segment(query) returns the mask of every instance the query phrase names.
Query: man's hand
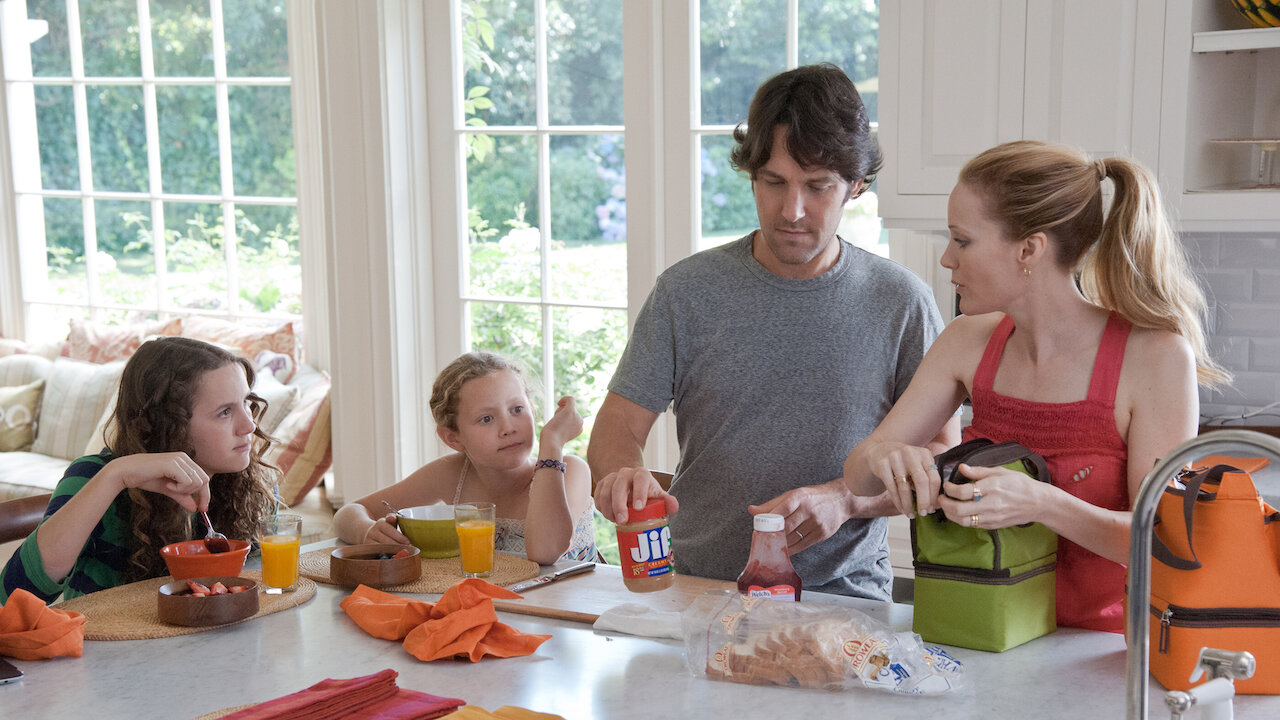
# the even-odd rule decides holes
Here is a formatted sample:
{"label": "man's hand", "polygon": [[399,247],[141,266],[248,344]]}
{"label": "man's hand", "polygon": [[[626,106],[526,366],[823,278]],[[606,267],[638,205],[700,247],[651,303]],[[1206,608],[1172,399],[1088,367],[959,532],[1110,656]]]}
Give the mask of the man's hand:
{"label": "man's hand", "polygon": [[662,490],[661,486],[647,469],[625,467],[607,475],[597,483],[594,498],[597,509],[610,521],[618,524],[627,522],[630,509],[638,510],[644,507],[651,498],[664,498],[668,515],[678,511],[678,502],[674,497]]}
{"label": "man's hand", "polygon": [[885,494],[869,497],[857,496],[850,491],[841,478],[823,484],[796,488],[764,503],[747,507],[751,514],[774,513],[784,516],[789,552],[795,554],[832,536],[848,519],[877,517],[896,514],[894,507]]}

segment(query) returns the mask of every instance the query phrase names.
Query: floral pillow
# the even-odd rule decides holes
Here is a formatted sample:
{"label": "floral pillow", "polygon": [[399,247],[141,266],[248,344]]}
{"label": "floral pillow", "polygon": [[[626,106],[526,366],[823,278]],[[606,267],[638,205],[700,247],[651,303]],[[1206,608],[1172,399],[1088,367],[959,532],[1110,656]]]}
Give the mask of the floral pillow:
{"label": "floral pillow", "polygon": [[[182,335],[227,346],[237,347],[246,358],[256,358],[264,351],[286,355],[291,359],[293,368],[297,365],[297,344],[292,322],[286,322],[278,327],[270,328],[246,325],[208,317],[190,316],[184,322]],[[279,373],[275,373],[280,382],[289,382],[289,377],[281,378]]]}
{"label": "floral pillow", "polygon": [[156,335],[176,336],[182,334],[183,322],[179,317],[172,320],[111,325],[76,319],[70,320],[70,331],[62,355],[71,359],[99,364],[126,359],[132,355],[146,338]]}

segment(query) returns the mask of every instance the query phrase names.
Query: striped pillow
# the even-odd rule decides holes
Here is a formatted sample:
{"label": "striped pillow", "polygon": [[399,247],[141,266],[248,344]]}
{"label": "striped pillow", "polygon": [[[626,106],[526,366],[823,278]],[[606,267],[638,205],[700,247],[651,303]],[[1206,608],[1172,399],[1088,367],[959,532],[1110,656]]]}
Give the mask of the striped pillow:
{"label": "striped pillow", "polygon": [[53,362],[47,379],[36,431],[36,436],[31,452],[72,460],[81,455],[111,398],[116,392],[125,361],[96,364],[60,358]]}

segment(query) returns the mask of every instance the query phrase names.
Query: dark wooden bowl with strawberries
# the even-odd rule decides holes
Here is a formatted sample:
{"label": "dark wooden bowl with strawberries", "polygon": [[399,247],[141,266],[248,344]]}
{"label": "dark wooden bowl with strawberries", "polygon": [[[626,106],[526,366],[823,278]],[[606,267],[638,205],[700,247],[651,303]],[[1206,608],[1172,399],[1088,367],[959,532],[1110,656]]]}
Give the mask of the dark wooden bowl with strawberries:
{"label": "dark wooden bowl with strawberries", "polygon": [[257,583],[249,578],[229,576],[210,576],[176,581],[160,587],[157,596],[157,607],[160,620],[168,624],[197,627],[219,625],[238,621],[254,616],[259,610],[259,589]]}
{"label": "dark wooden bowl with strawberries", "polygon": [[372,587],[381,587],[399,585],[418,579],[422,572],[420,551],[417,547],[397,544],[381,544],[374,543],[340,547],[333,550],[330,556],[330,578],[333,583],[352,587],[362,584]]}

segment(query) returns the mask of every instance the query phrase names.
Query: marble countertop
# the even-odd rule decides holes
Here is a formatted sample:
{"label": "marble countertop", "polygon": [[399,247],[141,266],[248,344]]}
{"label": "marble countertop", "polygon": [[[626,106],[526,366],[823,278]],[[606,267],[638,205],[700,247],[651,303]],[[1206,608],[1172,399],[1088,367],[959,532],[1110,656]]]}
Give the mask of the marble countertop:
{"label": "marble countertop", "polygon": [[[595,632],[589,625],[501,612],[500,619],[522,631],[553,635],[532,657],[420,663],[397,643],[373,638],[358,628],[338,606],[347,589],[321,584],[315,597],[301,607],[207,632],[165,639],[87,642],[83,658],[17,663],[26,674],[20,682],[0,686],[0,716],[7,718],[69,718],[90,715],[105,718],[190,718],[229,707],[276,698],[328,678],[350,678],[392,667],[402,687],[458,698],[490,710],[509,704],[570,718],[794,717],[817,718],[873,717],[877,720],[916,718],[1120,718],[1125,714],[1125,647],[1119,635],[1065,629],[1000,654],[958,649],[952,653],[965,664],[970,687],[952,695],[930,698],[897,696],[863,689],[834,692],[743,685],[694,677],[685,668],[682,642]],[[644,597],[626,592],[616,568],[604,567],[527,593],[530,601],[540,592],[599,593],[615,586],[618,604]],[[910,628],[912,607],[808,593],[806,599],[852,606],[901,630]],[[1236,718],[1280,718],[1280,697],[1237,697]],[[1167,718],[1161,688],[1152,682],[1150,718]]]}

